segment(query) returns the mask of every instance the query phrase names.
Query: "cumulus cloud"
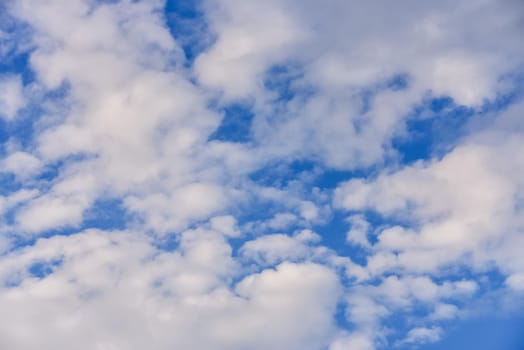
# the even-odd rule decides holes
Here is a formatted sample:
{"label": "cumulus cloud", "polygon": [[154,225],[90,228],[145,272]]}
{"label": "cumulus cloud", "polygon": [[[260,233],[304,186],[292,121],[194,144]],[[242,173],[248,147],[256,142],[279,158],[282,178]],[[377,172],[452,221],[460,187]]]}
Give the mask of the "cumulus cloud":
{"label": "cumulus cloud", "polygon": [[131,232],[86,231],[67,237],[55,237],[39,241],[35,245],[4,256],[0,268],[3,284],[0,303],[15,315],[9,324],[2,327],[2,346],[30,349],[36,346],[45,349],[67,346],[76,341],[81,349],[111,347],[137,349],[148,345],[160,350],[176,347],[227,349],[253,348],[258,349],[318,349],[329,335],[333,326],[331,317],[339,289],[336,274],[322,265],[285,263],[272,270],[246,276],[230,290],[228,281],[237,274],[229,247],[219,234],[200,232],[187,232],[182,235],[181,249],[177,252],[160,251],[153,247],[148,237]]}
{"label": "cumulus cloud", "polygon": [[[348,210],[371,209],[385,216],[401,218],[409,223],[405,226],[395,226],[383,229],[378,235],[376,258],[371,258],[368,264],[378,270],[398,268],[414,271],[435,271],[452,263],[464,263],[474,268],[480,268],[493,260],[493,249],[503,249],[498,242],[508,239],[519,240],[522,225],[520,205],[522,185],[521,178],[515,175],[524,172],[520,153],[505,157],[514,150],[522,148],[520,132],[502,133],[491,125],[490,130],[480,130],[442,158],[428,163],[420,162],[396,172],[383,174],[371,181],[360,179],[350,180],[339,187],[335,196],[336,204]],[[501,119],[521,118],[522,106],[516,104],[512,109],[502,113]],[[511,268],[500,254],[501,259],[496,261],[505,269]],[[388,259],[389,265],[384,265],[383,259]]]}
{"label": "cumulus cloud", "polygon": [[4,117],[5,119],[10,120],[14,118],[19,110],[25,105],[25,99],[23,95],[23,88],[22,81],[20,76],[12,76],[0,76],[0,116]]}
{"label": "cumulus cloud", "polygon": [[408,332],[406,339],[404,339],[403,343],[421,343],[434,342],[438,341],[440,337],[441,329],[439,328],[414,328]]}
{"label": "cumulus cloud", "polygon": [[[0,262],[0,348],[13,349],[249,349],[371,350],[436,342],[445,334],[447,322],[459,322],[478,299],[519,295],[524,289],[524,261],[520,248],[524,243],[524,136],[522,90],[522,6],[516,1],[470,0],[430,2],[300,1],[203,0],[185,7],[170,1],[12,0],[0,6]],[[186,34],[177,21],[193,22],[196,29]]]}
{"label": "cumulus cloud", "polygon": [[289,260],[290,261],[299,260],[305,258],[313,253],[310,244],[318,241],[320,237],[309,230],[304,230],[291,237],[283,234],[279,234],[265,235],[256,239],[246,242],[240,249],[243,255],[247,258],[255,260],[258,264],[268,264],[272,265],[278,262]]}
{"label": "cumulus cloud", "polygon": [[458,309],[455,305],[451,304],[445,304],[441,303],[436,306],[434,311],[430,316],[431,319],[439,320],[452,319],[457,316]]}

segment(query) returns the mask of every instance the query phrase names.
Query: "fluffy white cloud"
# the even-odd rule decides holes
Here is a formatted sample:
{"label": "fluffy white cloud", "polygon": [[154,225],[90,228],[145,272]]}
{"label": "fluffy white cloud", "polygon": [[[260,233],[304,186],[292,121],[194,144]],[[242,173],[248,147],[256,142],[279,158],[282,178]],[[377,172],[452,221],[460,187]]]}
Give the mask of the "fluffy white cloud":
{"label": "fluffy white cloud", "polygon": [[[452,263],[464,263],[473,268],[481,268],[493,260],[498,249],[507,249],[500,243],[510,239],[515,243],[519,241],[523,223],[521,218],[522,178],[516,174],[524,173],[523,159],[520,152],[514,153],[523,147],[520,131],[504,133],[491,125],[490,129],[479,131],[442,158],[428,163],[417,163],[394,173],[385,173],[371,181],[359,179],[349,181],[338,188],[335,198],[337,205],[349,210],[371,209],[387,217],[396,217],[409,222],[408,227],[397,226],[384,229],[378,234],[377,255],[368,261],[369,266],[379,272],[388,269],[400,268],[413,271],[435,271]],[[498,124],[519,120],[523,110],[521,105],[517,105],[502,115]],[[503,254],[495,260],[505,269],[511,269]]]}
{"label": "fluffy white cloud", "polygon": [[439,340],[441,335],[441,328],[414,328],[409,331],[407,336],[402,343],[422,343],[435,342]]}
{"label": "fluffy white cloud", "polygon": [[455,305],[451,304],[446,304],[443,303],[436,305],[434,312],[430,315],[430,318],[436,320],[441,320],[452,319],[456,317],[458,312],[458,308]]}
{"label": "fluffy white cloud", "polygon": [[509,287],[519,292],[524,291],[524,274],[522,273],[516,273],[511,275],[507,278],[506,283]]}
{"label": "fluffy white cloud", "polygon": [[25,106],[26,100],[23,94],[23,89],[22,80],[20,76],[14,76],[9,75],[5,76],[0,76],[0,115],[8,120],[12,120],[16,115],[19,110]]}
{"label": "fluffy white cloud", "polygon": [[[0,77],[0,113],[10,134],[1,148],[0,173],[8,179],[0,195],[0,308],[8,319],[0,320],[0,349],[202,349],[371,350],[395,345],[384,322],[391,316],[406,317],[411,328],[395,330],[404,337],[397,345],[436,342],[444,332],[442,321],[459,318],[470,301],[490,287],[479,275],[494,270],[506,279],[499,295],[523,291],[524,173],[523,105],[517,92],[506,109],[498,98],[514,88],[512,75],[523,67],[522,14],[516,1],[443,1],[432,3],[408,0],[400,3],[332,0],[326,2],[286,0],[278,1],[203,0],[197,20],[208,32],[191,33],[209,45],[192,57],[166,24],[163,1],[13,0],[6,7],[9,19],[28,29],[23,35],[0,28],[0,59],[6,55],[8,45],[28,54],[29,83],[14,73]],[[441,117],[424,110],[429,100],[446,96],[473,114],[460,137],[440,155],[403,165],[393,141],[398,137],[411,138],[407,120]],[[121,203],[125,224],[121,231],[85,229],[86,213],[108,198]],[[250,119],[247,142],[213,139],[231,103],[245,107]],[[342,183],[321,185],[332,176]]]}
{"label": "fluffy white cloud", "polygon": [[[219,116],[206,108],[206,98],[187,78],[181,67],[183,56],[164,24],[161,13],[163,2],[118,2],[99,5],[85,1],[51,2],[16,1],[12,5],[12,13],[29,22],[36,32],[33,38],[36,49],[31,55],[31,64],[41,84],[50,89],[66,84],[68,95],[61,109],[66,111],[60,120],[51,115],[44,120],[37,141],[36,155],[44,162],[56,162],[72,156],[81,158],[75,164],[65,165],[62,178],[55,182],[51,191],[21,214],[18,221],[22,230],[37,231],[58,226],[78,224],[81,220],[83,212],[103,193],[127,197],[125,204],[144,215],[146,222],[159,231],[179,229],[192,220],[210,214],[223,207],[226,201],[223,190],[213,182],[217,181],[216,172],[203,167],[202,161],[208,157],[203,149],[207,136],[218,126]],[[64,19],[56,20],[52,13],[62,13]]]}
{"label": "fluffy white cloud", "polygon": [[267,264],[272,265],[282,261],[294,261],[304,259],[313,254],[310,244],[320,241],[320,236],[309,230],[304,230],[291,236],[280,234],[265,235],[254,240],[246,242],[240,249],[242,255],[257,262],[259,264],[263,265]]}
{"label": "fluffy white cloud", "polygon": [[41,169],[42,165],[41,161],[39,159],[28,153],[19,151],[11,154],[7,157],[1,161],[1,167],[3,172],[9,172],[14,174],[23,178],[29,176],[34,175]]}
{"label": "fluffy white cloud", "polygon": [[12,315],[11,321],[1,327],[2,347],[28,349],[38,346],[43,349],[51,349],[77,344],[79,349],[105,348],[110,347],[136,349],[146,346],[156,349],[169,349],[175,347],[190,347],[196,349],[268,349],[318,349],[326,342],[333,329],[332,316],[339,291],[339,283],[334,272],[320,265],[284,263],[275,269],[247,276],[230,289],[228,281],[237,274],[229,247],[219,234],[189,231],[183,234],[179,252],[168,252],[155,249],[147,237],[130,232],[87,231],[66,237],[56,237],[39,240],[35,245],[4,256],[0,265],[0,274],[3,285],[0,291],[0,305]]}
{"label": "fluffy white cloud", "polygon": [[[336,168],[352,168],[372,165],[386,156],[392,137],[402,130],[405,117],[428,93],[437,96],[450,96],[459,104],[479,106],[487,99],[494,99],[504,86],[500,79],[522,63],[517,57],[522,54],[518,33],[521,28],[516,2],[485,1],[478,3],[467,1],[442,1],[437,4],[424,4],[413,1],[393,5],[386,1],[373,4],[363,1],[330,1],[327,5],[311,1],[269,1],[262,4],[234,0],[220,1],[204,1],[205,14],[217,39],[216,44],[197,59],[195,66],[200,82],[221,92],[228,98],[254,98],[256,114],[252,132],[267,152],[277,157],[310,155]],[[288,67],[282,78],[292,80],[289,89],[297,94],[288,101],[275,100],[274,93],[265,88],[264,80],[276,79],[270,69],[276,66]],[[384,82],[399,75],[407,77],[407,89],[390,90]],[[372,92],[372,98],[366,103],[362,90]]]}
{"label": "fluffy white cloud", "polygon": [[336,339],[331,345],[329,349],[332,350],[342,350],[346,349],[363,350],[371,350],[375,349],[374,343],[371,336],[364,334],[358,333],[354,333],[350,335],[343,335]]}

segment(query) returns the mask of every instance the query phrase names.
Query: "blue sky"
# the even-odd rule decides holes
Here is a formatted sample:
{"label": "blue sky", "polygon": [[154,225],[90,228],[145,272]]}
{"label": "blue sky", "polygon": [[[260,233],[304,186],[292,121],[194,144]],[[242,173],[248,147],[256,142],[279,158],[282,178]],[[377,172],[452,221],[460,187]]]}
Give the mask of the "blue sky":
{"label": "blue sky", "polygon": [[234,349],[330,350],[441,349],[518,350],[524,348],[524,261],[520,249],[524,244],[524,137],[523,60],[524,8],[516,1],[382,1],[212,0],[190,1],[10,0],[0,6],[0,307],[0,348],[15,349]]}

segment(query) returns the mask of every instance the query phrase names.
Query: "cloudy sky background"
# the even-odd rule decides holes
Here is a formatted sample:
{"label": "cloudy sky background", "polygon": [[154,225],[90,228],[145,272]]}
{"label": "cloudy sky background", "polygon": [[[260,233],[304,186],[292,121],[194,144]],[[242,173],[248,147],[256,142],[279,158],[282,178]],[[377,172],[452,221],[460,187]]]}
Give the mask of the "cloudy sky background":
{"label": "cloudy sky background", "polygon": [[524,346],[524,107],[524,4],[519,0],[368,1],[360,0],[205,0],[199,1],[3,0],[0,11],[0,349],[91,349],[300,350],[450,349],[519,350]]}

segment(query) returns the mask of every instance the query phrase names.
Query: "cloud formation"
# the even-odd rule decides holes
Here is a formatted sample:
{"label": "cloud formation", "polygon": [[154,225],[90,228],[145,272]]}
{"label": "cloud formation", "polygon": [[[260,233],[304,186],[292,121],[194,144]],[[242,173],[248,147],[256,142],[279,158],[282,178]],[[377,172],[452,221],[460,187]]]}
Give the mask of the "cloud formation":
{"label": "cloud formation", "polygon": [[448,324],[471,316],[479,300],[490,299],[495,307],[524,293],[524,260],[519,248],[524,245],[524,137],[522,87],[524,8],[517,0],[445,1],[430,4],[418,1],[274,1],[202,0],[183,6],[170,1],[8,0],[0,17],[0,301],[4,322],[0,322],[0,347],[8,349],[249,349],[374,350],[434,343],[445,337]]}

